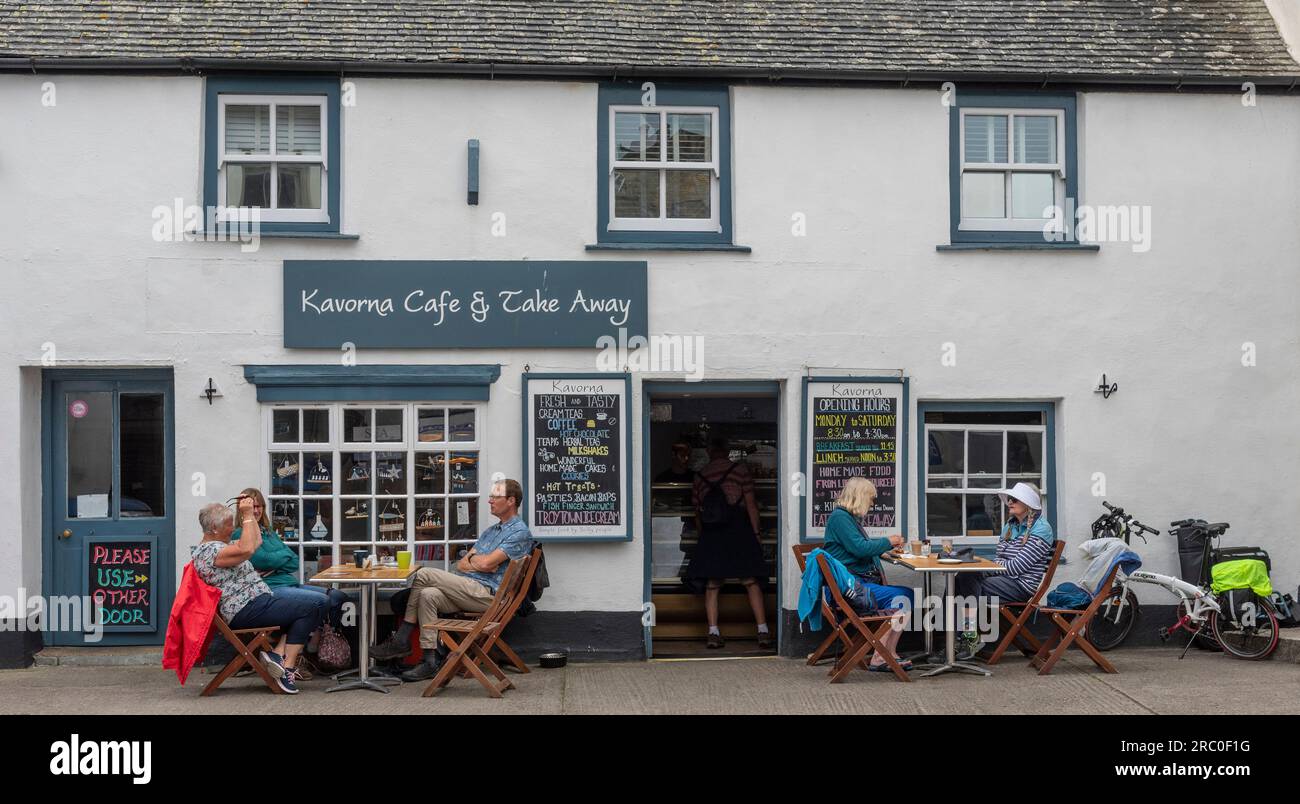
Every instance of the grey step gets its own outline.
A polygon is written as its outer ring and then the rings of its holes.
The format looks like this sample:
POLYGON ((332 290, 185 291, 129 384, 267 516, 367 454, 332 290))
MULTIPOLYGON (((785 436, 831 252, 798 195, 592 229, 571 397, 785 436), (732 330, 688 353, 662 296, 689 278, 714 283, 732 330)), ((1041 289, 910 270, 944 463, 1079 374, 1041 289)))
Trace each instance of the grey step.
POLYGON ((33 656, 35 666, 115 667, 120 666, 162 666, 162 648, 158 646, 135 646, 89 647, 48 647, 33 656))

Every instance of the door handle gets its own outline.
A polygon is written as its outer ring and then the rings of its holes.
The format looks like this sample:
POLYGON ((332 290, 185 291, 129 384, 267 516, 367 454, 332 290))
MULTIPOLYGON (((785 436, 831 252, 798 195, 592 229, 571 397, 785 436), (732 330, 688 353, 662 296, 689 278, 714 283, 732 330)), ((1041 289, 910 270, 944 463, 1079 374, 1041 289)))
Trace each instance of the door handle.
POLYGON ((66 539, 71 538, 72 534, 72 530, 66 529, 62 531, 60 538, 66 539))

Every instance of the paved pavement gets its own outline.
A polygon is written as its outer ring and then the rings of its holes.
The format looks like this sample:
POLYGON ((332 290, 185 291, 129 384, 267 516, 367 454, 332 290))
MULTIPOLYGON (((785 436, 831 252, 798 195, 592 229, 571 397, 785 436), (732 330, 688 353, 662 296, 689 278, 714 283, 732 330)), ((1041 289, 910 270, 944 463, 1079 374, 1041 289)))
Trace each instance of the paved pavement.
POLYGON ((1300 714, 1300 664, 1283 661, 1246 662, 1195 650, 1179 662, 1176 649, 1131 647, 1108 654, 1121 673, 1102 675, 1081 655, 1071 655, 1048 677, 1039 677, 1017 658, 997 665, 991 678, 951 675, 902 685, 887 674, 854 673, 844 684, 828 685, 824 667, 811 668, 798 661, 779 658, 579 664, 512 677, 518 687, 499 700, 488 699, 475 681, 459 679, 432 700, 419 697, 424 685, 404 685, 388 695, 363 690, 324 694, 329 680, 306 681, 298 696, 272 696, 253 678, 232 679, 213 698, 198 697, 209 676, 196 671, 182 689, 173 674, 156 667, 41 667, 0 671, 0 714, 41 713, 77 714, 308 713, 457 714, 461 713, 564 714, 648 713, 753 714, 1102 713, 1279 713, 1300 714))

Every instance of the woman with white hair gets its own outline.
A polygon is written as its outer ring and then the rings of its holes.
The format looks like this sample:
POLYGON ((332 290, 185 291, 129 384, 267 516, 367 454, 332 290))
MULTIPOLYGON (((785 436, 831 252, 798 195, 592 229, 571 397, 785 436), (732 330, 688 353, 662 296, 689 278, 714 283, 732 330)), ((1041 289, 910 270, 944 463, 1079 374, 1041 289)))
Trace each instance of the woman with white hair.
MULTIPOLYGON (((1006 568, 1004 573, 958 573, 956 577, 956 592, 962 596, 989 599, 997 598, 998 603, 1026 602, 1035 593, 1051 560, 1055 543, 1054 531, 1042 513, 1042 503, 1039 491, 1033 484, 1022 482, 998 494, 1009 513, 996 548, 996 562, 1006 568)), ((979 636, 972 628, 973 611, 967 611, 962 637, 967 656, 973 656, 980 646, 979 636)))
MULTIPOLYGON (((906 587, 885 585, 879 556, 903 544, 902 534, 892 534, 887 537, 869 537, 861 524, 877 497, 877 489, 871 481, 862 477, 851 477, 844 485, 836 501, 836 507, 826 522, 823 550, 844 565, 855 578, 855 590, 849 599, 857 612, 863 616, 885 612, 906 611, 912 607, 912 590, 906 587)), ((892 628, 882 640, 892 653, 907 623, 905 613, 898 627, 892 628)), ((876 651, 868 668, 880 672, 891 672, 880 653, 876 651)), ((904 670, 911 670, 911 663, 905 660, 900 663, 904 670)))
POLYGON ((237 502, 242 526, 241 538, 230 543, 236 519, 228 507, 215 503, 204 506, 198 515, 204 538, 193 552, 193 566, 200 579, 220 590, 219 612, 233 630, 276 625, 283 632, 274 651, 261 651, 258 656, 286 694, 298 693, 296 667, 298 658, 312 631, 319 627, 326 614, 329 599, 323 595, 277 598, 248 559, 256 552, 261 543, 261 531, 254 513, 254 499, 242 495, 237 502))

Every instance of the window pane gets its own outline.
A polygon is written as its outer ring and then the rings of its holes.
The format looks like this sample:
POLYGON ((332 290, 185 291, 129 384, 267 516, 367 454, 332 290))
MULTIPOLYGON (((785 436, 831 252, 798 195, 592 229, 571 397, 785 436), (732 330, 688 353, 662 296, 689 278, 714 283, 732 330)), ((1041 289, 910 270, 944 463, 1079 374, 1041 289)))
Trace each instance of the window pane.
POLYGON ((965 161, 975 163, 1007 163, 1007 117, 1003 115, 966 115, 964 119, 965 129, 965 161))
POLYGON ((281 154, 321 154, 321 106, 308 106, 276 105, 276 153, 281 154))
POLYGON ((968 437, 968 488, 1002 488, 1002 454, 1003 432, 969 432, 968 437))
POLYGON ((1045 210, 1054 205, 1054 176, 1049 173, 1012 173, 1012 196, 1013 218, 1047 219, 1051 215, 1044 215, 1045 210))
POLYGON ((271 509, 269 513, 273 529, 285 541, 297 541, 301 533, 299 515, 300 502, 296 499, 273 499, 268 502, 271 509))
POLYGON ((450 538, 473 540, 477 538, 477 515, 478 501, 474 498, 449 500, 449 506, 451 518, 450 538))
POLYGON ((615 161, 660 161, 660 115, 656 113, 615 113, 615 161))
POLYGON ((270 135, 269 106, 263 105, 227 105, 225 113, 225 146, 227 154, 270 154, 269 139, 270 135))
MULTIPOLYGON (((371 501, 367 499, 345 499, 341 501, 342 512, 342 541, 369 541, 371 532, 370 523, 371 501)), ((344 561, 349 557, 345 553, 344 561)))
POLYGON ((446 489, 445 484, 445 473, 446 459, 444 454, 440 452, 416 453, 415 465, 416 469, 416 476, 415 493, 420 494, 444 494, 446 489))
POLYGON ((381 452, 376 454, 376 481, 378 494, 405 494, 407 489, 406 470, 406 455, 402 452, 381 452))
POLYGON ((963 433, 959 431, 932 431, 927 433, 928 453, 927 460, 928 474, 961 474, 964 470, 964 454, 963 433))
POLYGON ((1011 432, 1007 433, 1007 474, 1032 474, 1036 475, 1042 473, 1042 435, 1038 433, 1011 432))
POLYGON ((334 537, 332 502, 328 500, 320 500, 308 499, 303 501, 304 516, 303 521, 303 526, 305 530, 305 541, 331 541, 334 537))
POLYGON ((982 494, 966 496, 967 514, 967 535, 977 536, 984 535, 998 535, 1001 531, 1004 513, 1004 509, 1000 499, 996 494, 982 494))
POLYGON ((272 495, 296 495, 299 491, 299 478, 300 474, 298 453, 271 453, 271 468, 270 489, 272 495))
POLYGON ((303 493, 325 495, 332 493, 333 471, 333 454, 328 452, 311 452, 303 454, 303 465, 307 469, 303 484, 303 493))
MULTIPOLYGON (((376 500, 375 505, 380 512, 377 521, 377 540, 382 541, 395 541, 406 542, 405 516, 406 500, 376 500)), ((390 550, 388 554, 395 554, 390 550)))
POLYGON ((270 206, 270 186, 272 167, 268 164, 249 164, 227 163, 225 167, 227 183, 226 205, 233 207, 261 207, 266 208, 270 206))
POLYGON ((442 409, 419 409, 417 416, 418 440, 422 442, 441 442, 445 440, 445 415, 442 409))
POLYGON ((708 162, 712 161, 711 142, 712 127, 711 115, 705 114, 668 114, 667 162, 708 162))
POLYGON ((476 453, 468 452, 454 452, 450 454, 451 476, 450 492, 454 494, 465 493, 478 493, 478 459, 476 453))
POLYGON ((403 411, 399 409, 377 409, 375 413, 375 440, 379 442, 399 442, 403 440, 403 411))
POLYGON ((322 173, 320 164, 281 164, 277 167, 278 185, 277 209, 321 209, 321 179, 322 173))
POLYGON ((926 533, 929 538, 964 535, 962 524, 962 496, 957 494, 926 494, 926 533))
POLYGON ((305 410, 302 412, 303 418, 303 443, 329 443, 329 410, 305 410))
POLYGON ((345 409, 343 414, 344 430, 344 440, 348 442, 361 443, 371 442, 371 409, 345 409))
POLYGON ((1006 218, 1005 201, 1005 175, 999 172, 987 173, 966 172, 962 177, 962 216, 966 218, 1006 218))
POLYGON ((471 409, 453 409, 449 411, 451 431, 451 440, 459 442, 473 441, 477 440, 475 429, 475 411, 471 409))
POLYGON ((678 219, 707 219, 711 217, 711 196, 712 170, 698 171, 672 170, 667 172, 667 195, 668 217, 678 219))
POLYGON ((124 394, 119 397, 119 481, 121 485, 120 517, 165 517, 164 440, 164 399, 162 394, 124 394))
POLYGON ((1022 163, 1052 164, 1056 162, 1056 142, 1057 122, 1055 117, 1035 116, 1017 116, 1014 120, 1015 142, 1014 161, 1022 163))
POLYGON ((614 175, 615 189, 615 218, 660 218, 660 170, 616 170, 614 175))
POLYGON ((113 459, 113 392, 83 392, 65 394, 65 405, 68 412, 66 420, 68 518, 97 518, 110 516, 112 511, 113 459))
POLYGON ((273 415, 273 443, 298 443, 299 437, 299 410, 274 410, 273 415))
POLYGON ((418 514, 415 530, 417 539, 443 539, 445 518, 445 501, 441 499, 425 499, 416 501, 416 507, 418 514))
POLYGON ((341 494, 369 494, 371 490, 371 452, 345 452, 341 454, 342 466, 342 483, 341 494))

